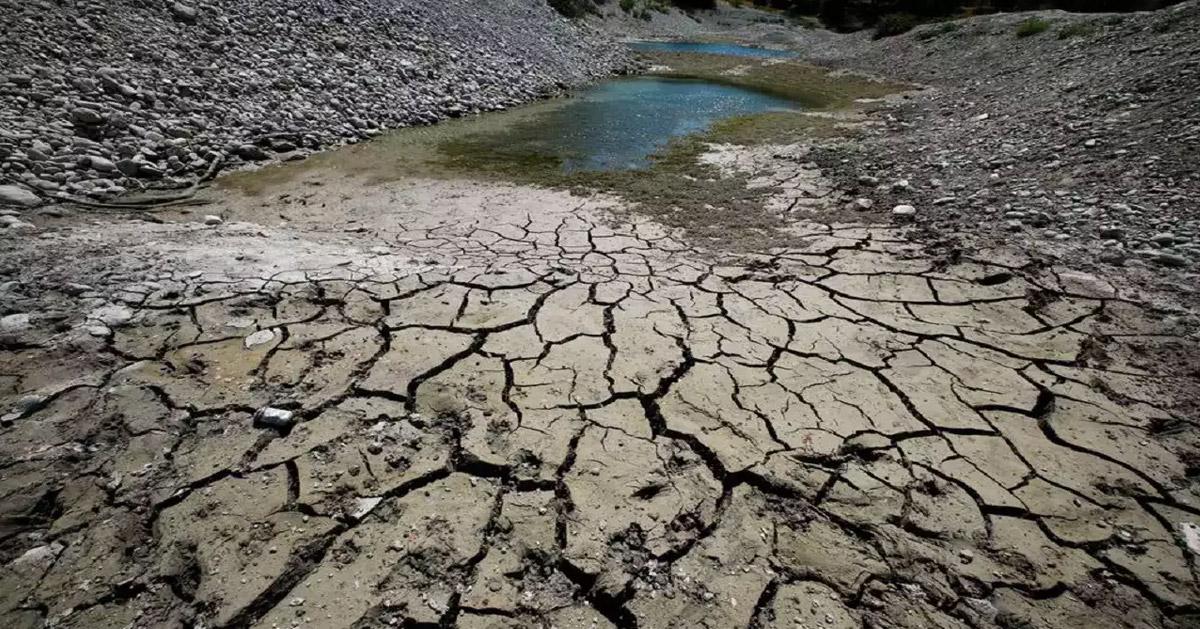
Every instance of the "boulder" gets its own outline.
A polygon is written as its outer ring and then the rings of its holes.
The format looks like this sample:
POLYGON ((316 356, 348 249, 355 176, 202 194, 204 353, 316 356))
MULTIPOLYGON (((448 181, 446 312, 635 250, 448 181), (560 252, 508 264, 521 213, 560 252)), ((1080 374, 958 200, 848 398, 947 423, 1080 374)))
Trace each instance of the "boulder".
POLYGON ((35 207, 41 204, 41 198, 30 191, 22 187, 14 185, 0 185, 0 205, 5 205, 23 207, 35 207))

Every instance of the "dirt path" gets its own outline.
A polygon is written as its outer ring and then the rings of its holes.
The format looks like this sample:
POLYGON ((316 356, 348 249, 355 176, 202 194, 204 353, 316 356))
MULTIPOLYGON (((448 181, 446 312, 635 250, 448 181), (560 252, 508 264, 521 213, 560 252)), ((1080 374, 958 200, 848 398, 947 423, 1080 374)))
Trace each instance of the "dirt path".
POLYGON ((1181 374, 1195 355, 1171 317, 1129 300, 1102 279, 995 250, 931 258, 893 226, 793 224, 794 247, 735 258, 693 248, 683 236, 628 214, 616 200, 489 182, 407 180, 368 186, 315 173, 249 197, 214 191, 225 224, 206 227, 197 215, 163 214, 159 223, 71 214, 39 217, 40 235, 4 235, 11 302, 28 316, 7 317, 0 361, 0 484, 3 524, 0 624, 6 627, 374 627, 379 626, 540 627, 1184 627, 1195 621, 1200 514, 1195 492, 1194 382, 1181 374))

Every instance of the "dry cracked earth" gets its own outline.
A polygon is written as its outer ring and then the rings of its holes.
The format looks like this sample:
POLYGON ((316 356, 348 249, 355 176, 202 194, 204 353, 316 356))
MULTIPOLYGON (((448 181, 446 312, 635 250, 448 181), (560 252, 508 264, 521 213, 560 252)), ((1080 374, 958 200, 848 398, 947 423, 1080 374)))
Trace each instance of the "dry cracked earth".
POLYGON ((1200 526, 1191 346, 1177 319, 1153 310, 1104 280, 999 251, 932 257, 895 227, 796 222, 788 246, 737 258, 700 250, 653 222, 615 211, 615 200, 498 184, 413 180, 360 189, 314 175, 279 194, 218 193, 227 221, 212 228, 183 213, 155 222, 50 212, 21 248, 19 279, 5 287, 37 294, 49 310, 8 319, 0 361, 1 625, 5 627, 448 627, 950 628, 1195 627, 1200 526))

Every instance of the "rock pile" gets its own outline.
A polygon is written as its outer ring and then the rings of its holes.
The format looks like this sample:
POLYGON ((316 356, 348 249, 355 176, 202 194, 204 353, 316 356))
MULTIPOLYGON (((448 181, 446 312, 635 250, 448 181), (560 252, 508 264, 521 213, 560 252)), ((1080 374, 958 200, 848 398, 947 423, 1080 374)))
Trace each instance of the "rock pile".
POLYGON ((892 121, 875 129, 852 156, 840 152, 826 160, 833 170, 844 163, 840 179, 860 195, 873 197, 880 208, 909 203, 920 209, 921 222, 939 233, 1034 243, 1038 249, 1059 251, 1074 264, 1097 262, 1192 268, 1200 264, 1200 177, 1197 168, 1200 138, 1200 2, 1192 1, 1151 13, 1083 15, 1055 11, 991 16, 923 26, 908 34, 873 42, 866 33, 836 38, 816 33, 800 45, 806 57, 841 67, 852 67, 934 86, 888 111, 892 121), (1020 25, 1029 20, 1045 21, 1047 30, 1032 36, 1019 36, 1020 25), (883 183, 875 187, 856 184, 863 174, 883 183), (901 179, 912 183, 900 189, 890 184, 901 179))
POLYGON ((0 0, 0 54, 5 66, 0 72, 0 182, 42 192, 106 197, 158 181, 158 185, 186 185, 221 160, 252 162, 299 157, 316 148, 366 139, 388 128, 430 123, 443 118, 511 106, 626 67, 627 57, 603 38, 560 17, 541 0, 237 0, 222 2, 127 0, 0 0))

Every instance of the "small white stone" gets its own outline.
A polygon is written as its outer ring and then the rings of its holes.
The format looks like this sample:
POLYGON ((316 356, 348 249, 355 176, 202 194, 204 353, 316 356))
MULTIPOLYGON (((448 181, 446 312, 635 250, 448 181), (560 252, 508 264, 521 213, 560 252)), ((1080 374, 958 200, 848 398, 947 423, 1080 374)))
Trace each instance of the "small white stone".
POLYGON ((271 407, 264 407, 256 412, 254 416, 254 421, 262 425, 279 428, 286 428, 292 426, 295 422, 294 413, 283 409, 279 409, 271 407))
POLYGON ((1200 556, 1200 524, 1192 522, 1182 522, 1179 526, 1184 538, 1186 545, 1193 554, 1200 556))
POLYGON ((275 331, 268 329, 266 330, 259 330, 245 337, 244 342, 245 349, 251 349, 256 346, 272 342, 275 338, 275 331))
POLYGON ((917 209, 911 205, 904 204, 893 207, 892 214, 896 216, 902 216, 906 217, 915 215, 917 209))
POLYGON ((221 225, 224 222, 221 216, 215 215, 206 215, 204 218, 204 224, 211 226, 221 225))

